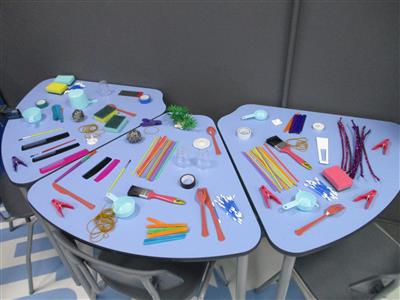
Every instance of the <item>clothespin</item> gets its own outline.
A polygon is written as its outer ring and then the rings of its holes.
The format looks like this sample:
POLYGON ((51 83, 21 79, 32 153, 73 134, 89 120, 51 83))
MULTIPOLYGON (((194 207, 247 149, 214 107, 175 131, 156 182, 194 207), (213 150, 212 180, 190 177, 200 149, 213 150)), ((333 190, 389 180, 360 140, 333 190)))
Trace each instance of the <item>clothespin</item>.
POLYGON ((12 162, 14 170, 15 171, 17 172, 18 168, 18 165, 22 165, 26 167, 27 167, 26 163, 25 163, 21 160, 15 156, 12 156, 12 162))
POLYGON ((64 217, 62 210, 64 208, 74 209, 74 207, 70 204, 61 201, 59 200, 53 199, 52 198, 51 203, 56 209, 58 213, 61 217, 64 217))
POLYGON ((260 191, 268 208, 270 208, 269 200, 271 199, 273 200, 280 205, 282 205, 282 202, 271 192, 263 185, 260 187, 260 191))
POLYGON ((382 148, 383 150, 383 154, 385 155, 388 149, 390 142, 391 141, 387 138, 385 139, 373 147, 372 150, 377 150, 375 149, 382 148))
POLYGON ((153 120, 145 118, 143 120, 142 118, 142 123, 139 125, 143 127, 148 127, 153 126, 160 125, 162 124, 161 120, 153 120))
POLYGON ((377 193, 377 191, 373 189, 373 190, 370 191, 357 197, 353 200, 353 202, 362 201, 360 200, 365 200, 367 201, 365 205, 365 209, 368 209, 377 193))
POLYGON ((172 227, 187 227, 187 224, 185 223, 166 223, 153 218, 148 217, 147 220, 154 224, 150 224, 145 227, 148 228, 155 228, 172 227))

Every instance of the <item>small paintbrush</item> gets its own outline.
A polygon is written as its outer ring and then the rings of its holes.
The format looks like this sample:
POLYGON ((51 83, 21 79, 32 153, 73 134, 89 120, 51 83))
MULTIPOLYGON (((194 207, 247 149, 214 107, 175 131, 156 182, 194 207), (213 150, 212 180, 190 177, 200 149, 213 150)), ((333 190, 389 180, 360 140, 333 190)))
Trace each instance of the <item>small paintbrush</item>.
POLYGON ((267 143, 279 151, 287 154, 290 156, 297 162, 302 166, 309 170, 313 169, 312 168, 310 164, 300 157, 294 153, 292 152, 291 147, 277 136, 274 136, 267 139, 266 142, 267 143))
POLYGON ((141 198, 150 199, 152 198, 161 200, 174 204, 182 205, 185 204, 185 201, 175 197, 167 196, 158 194, 153 191, 152 190, 132 185, 128 192, 128 196, 140 197, 141 198))

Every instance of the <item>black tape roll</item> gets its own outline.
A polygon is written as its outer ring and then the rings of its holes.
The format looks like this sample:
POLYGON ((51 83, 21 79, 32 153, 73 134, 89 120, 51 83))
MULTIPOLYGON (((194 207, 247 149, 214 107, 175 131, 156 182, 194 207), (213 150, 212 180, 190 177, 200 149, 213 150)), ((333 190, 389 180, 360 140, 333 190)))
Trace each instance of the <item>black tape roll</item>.
POLYGON ((190 189, 194 187, 196 183, 196 180, 194 175, 190 174, 185 174, 180 177, 180 183, 182 187, 186 189, 190 189))

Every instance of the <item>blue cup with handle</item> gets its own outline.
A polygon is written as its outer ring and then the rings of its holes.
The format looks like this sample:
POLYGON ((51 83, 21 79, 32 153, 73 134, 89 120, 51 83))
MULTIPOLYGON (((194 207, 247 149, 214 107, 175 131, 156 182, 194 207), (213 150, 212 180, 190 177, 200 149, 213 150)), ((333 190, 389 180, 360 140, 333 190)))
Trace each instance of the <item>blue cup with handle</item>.
POLYGON ((75 89, 69 91, 68 95, 71 106, 75 109, 84 109, 90 104, 95 103, 98 101, 96 99, 90 100, 88 98, 83 89, 75 89))
POLYGON ((29 123, 36 123, 42 120, 42 114, 41 109, 40 109, 37 107, 31 107, 26 109, 22 112, 22 115, 25 121, 29 123))

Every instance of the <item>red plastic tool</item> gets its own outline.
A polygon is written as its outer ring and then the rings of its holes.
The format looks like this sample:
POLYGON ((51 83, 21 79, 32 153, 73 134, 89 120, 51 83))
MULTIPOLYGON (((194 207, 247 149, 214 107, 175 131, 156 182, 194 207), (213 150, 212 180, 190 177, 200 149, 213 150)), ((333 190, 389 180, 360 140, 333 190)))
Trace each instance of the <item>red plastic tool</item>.
POLYGON ((360 200, 365 200, 367 201, 365 205, 365 209, 368 209, 377 193, 378 192, 374 189, 370 191, 357 197, 353 200, 353 202, 362 201, 360 200))
POLYGON ((58 213, 61 217, 64 217, 62 210, 64 208, 74 209, 74 208, 71 204, 60 201, 60 200, 53 199, 52 198, 51 203, 56 209, 58 213))
POLYGON ((383 152, 384 156, 387 152, 390 142, 391 141, 387 138, 385 139, 373 147, 372 150, 376 150, 380 148, 384 149, 383 150, 383 152))
POLYGON ((282 205, 282 202, 271 192, 263 185, 260 187, 260 191, 268 208, 270 208, 271 207, 269 201, 271 199, 273 200, 280 205, 282 205))

